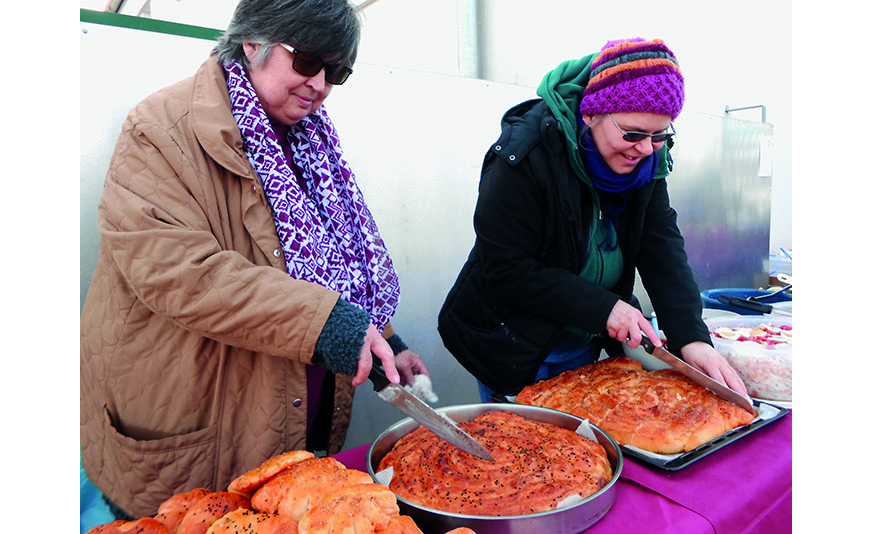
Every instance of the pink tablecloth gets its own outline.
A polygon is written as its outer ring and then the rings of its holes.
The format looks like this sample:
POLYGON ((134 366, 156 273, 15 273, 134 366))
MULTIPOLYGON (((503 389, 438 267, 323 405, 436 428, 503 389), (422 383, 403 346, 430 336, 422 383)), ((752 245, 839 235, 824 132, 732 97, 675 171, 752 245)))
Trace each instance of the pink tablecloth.
MULTIPOLYGON (((792 415, 788 415, 722 448, 679 471, 665 471, 625 457, 623 471, 617 484, 615 504, 605 517, 584 532, 592 534, 635 532, 681 534, 779 534, 792 532, 791 500, 792 496, 792 415)), ((364 445, 338 454, 336 458, 350 468, 366 470, 365 462, 368 446, 364 445)))

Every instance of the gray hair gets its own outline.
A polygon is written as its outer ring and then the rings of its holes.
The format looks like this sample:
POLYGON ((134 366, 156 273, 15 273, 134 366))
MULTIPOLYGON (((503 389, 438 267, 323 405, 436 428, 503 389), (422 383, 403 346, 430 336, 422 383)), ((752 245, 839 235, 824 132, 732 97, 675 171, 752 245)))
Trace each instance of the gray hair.
POLYGON ((264 45, 255 61, 261 63, 266 60, 274 43, 286 43, 297 49, 352 67, 356 59, 360 37, 360 18, 347 0, 240 0, 226 31, 221 36, 212 52, 218 54, 218 61, 222 63, 234 59, 249 67, 242 45, 246 42, 257 43, 264 45))

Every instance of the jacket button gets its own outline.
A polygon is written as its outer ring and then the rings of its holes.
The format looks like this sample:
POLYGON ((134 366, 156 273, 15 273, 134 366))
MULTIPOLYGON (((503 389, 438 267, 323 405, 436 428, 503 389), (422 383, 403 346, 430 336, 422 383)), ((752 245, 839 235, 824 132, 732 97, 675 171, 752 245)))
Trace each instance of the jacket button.
POLYGON ((502 145, 495 145, 493 150, 500 151, 502 147, 500 146, 502 145))
POLYGON ((515 155, 510 155, 509 158, 510 161, 514 161, 516 159, 515 155))
POLYGON ((296 407, 300 407, 302 404, 302 400, 300 399, 295 399, 293 402, 293 406, 296 407))
POLYGON ((279 249, 275 249, 273 252, 274 257, 279 258, 281 254, 281 250, 279 249))
POLYGON ((256 193, 257 191, 257 187, 256 185, 252 185, 252 191, 256 193))

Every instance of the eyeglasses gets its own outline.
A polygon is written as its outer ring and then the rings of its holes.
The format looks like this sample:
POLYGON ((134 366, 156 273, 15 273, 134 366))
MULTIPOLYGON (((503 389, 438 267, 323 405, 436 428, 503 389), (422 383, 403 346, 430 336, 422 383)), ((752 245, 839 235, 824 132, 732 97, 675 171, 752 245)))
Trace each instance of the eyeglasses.
POLYGON ((307 52, 299 51, 284 43, 277 43, 282 47, 292 53, 294 57, 292 65, 294 70, 300 74, 309 77, 315 77, 323 68, 325 72, 325 81, 333 85, 340 85, 344 83, 353 71, 352 69, 344 65, 327 63, 321 58, 313 54, 307 52))
POLYGON ((621 133, 624 140, 631 143, 638 143, 650 137, 652 143, 661 143, 669 139, 676 134, 673 124, 670 122, 669 128, 671 128, 672 132, 655 133, 655 134, 633 131, 624 131, 612 117, 607 112, 607 115, 621 133))

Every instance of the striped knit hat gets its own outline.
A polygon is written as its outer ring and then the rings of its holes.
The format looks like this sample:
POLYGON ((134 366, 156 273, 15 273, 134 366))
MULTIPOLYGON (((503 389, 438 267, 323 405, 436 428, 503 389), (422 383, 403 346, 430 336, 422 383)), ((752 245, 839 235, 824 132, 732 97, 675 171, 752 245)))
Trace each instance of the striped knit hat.
POLYGON ((680 114, 684 100, 684 80, 673 52, 659 39, 648 41, 638 38, 609 41, 592 62, 589 82, 583 93, 580 109, 582 115, 593 115, 614 112, 646 112, 667 115, 674 119, 680 114))

